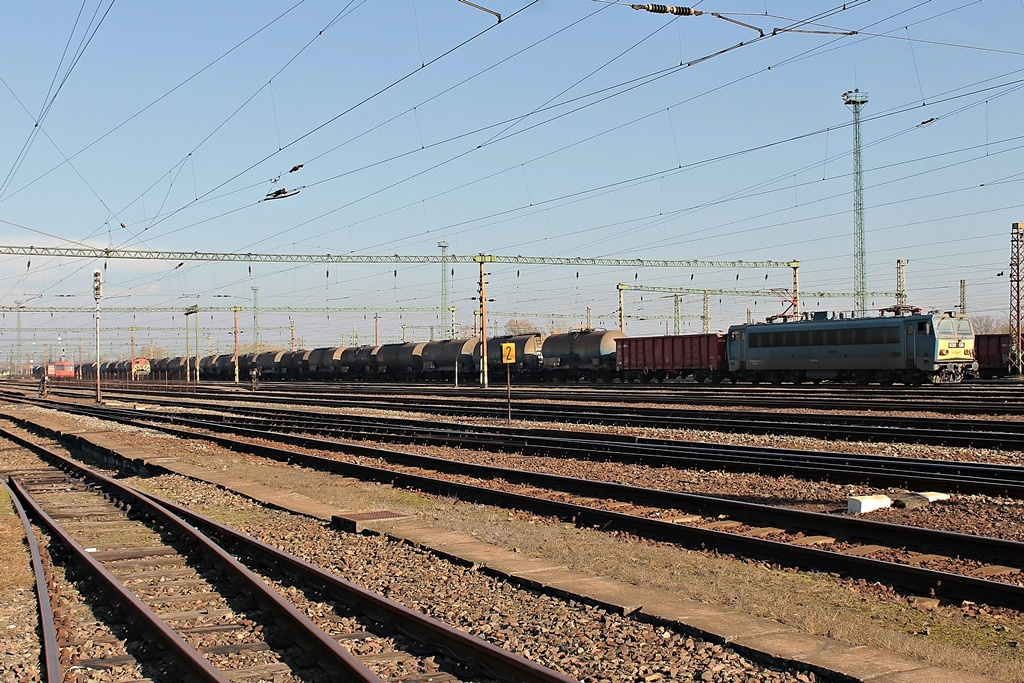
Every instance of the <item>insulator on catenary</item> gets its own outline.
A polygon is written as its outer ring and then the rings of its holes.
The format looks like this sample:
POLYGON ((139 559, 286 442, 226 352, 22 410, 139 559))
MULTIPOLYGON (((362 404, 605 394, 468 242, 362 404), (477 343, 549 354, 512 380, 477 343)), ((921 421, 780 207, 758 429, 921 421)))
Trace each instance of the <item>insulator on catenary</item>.
POLYGON ((668 6, 657 4, 632 4, 631 7, 636 10, 644 10, 653 13, 667 13, 682 16, 700 16, 704 13, 689 7, 684 7, 668 6))

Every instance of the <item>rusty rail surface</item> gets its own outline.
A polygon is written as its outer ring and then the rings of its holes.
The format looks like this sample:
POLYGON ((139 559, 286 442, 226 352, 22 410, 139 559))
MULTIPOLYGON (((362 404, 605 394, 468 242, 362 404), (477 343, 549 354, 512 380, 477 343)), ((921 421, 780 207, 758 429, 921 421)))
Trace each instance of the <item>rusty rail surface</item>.
POLYGON ((47 683, 62 683, 63 679, 59 658, 59 649, 56 636, 56 630, 51 602, 49 598, 49 588, 38 542, 24 507, 9 485, 3 483, 11 498, 25 530, 27 542, 31 557, 37 597, 38 613, 40 620, 43 676, 47 683))

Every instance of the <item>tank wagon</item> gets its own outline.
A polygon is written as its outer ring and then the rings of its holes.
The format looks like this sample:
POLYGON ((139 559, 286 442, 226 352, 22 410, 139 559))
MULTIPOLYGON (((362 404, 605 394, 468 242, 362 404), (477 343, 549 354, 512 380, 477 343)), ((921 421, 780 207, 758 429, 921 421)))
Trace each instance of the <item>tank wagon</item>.
POLYGON ((41 365, 37 366, 32 366, 30 371, 32 376, 36 378, 41 378, 45 376, 52 377, 55 373, 55 367, 52 363, 45 366, 41 365))
POLYGON ((414 380, 418 378, 422 370, 422 352, 426 343, 401 343, 397 344, 386 344, 379 347, 375 355, 376 361, 377 378, 404 381, 414 380))
POLYGON ((544 339, 541 350, 542 360, 539 370, 540 381, 559 379, 570 381, 582 379, 610 381, 616 374, 616 340, 626 336, 622 331, 592 330, 588 329, 562 334, 553 334, 544 339))
POLYGON ((731 326, 728 332, 728 357, 730 378, 755 382, 841 381, 915 384, 957 382, 976 375, 978 367, 974 354, 974 336, 969 318, 965 314, 935 313, 869 318, 833 318, 820 311, 806 320, 731 326))
POLYGON ((449 381, 454 379, 457 371, 464 378, 473 376, 478 368, 480 339, 475 338, 437 341, 429 342, 423 345, 420 358, 421 362, 421 377, 428 379, 449 381))
POLYGON ((308 367, 308 357, 314 351, 310 350, 303 350, 301 351, 292 351, 284 352, 279 363, 280 370, 279 379, 295 379, 306 378, 308 367))
MULTIPOLYGON (((332 379, 338 372, 338 362, 344 349, 339 347, 335 348, 319 348, 301 355, 302 360, 299 367, 304 369, 307 376, 312 379, 332 379)), ((293 356, 303 352, 291 352, 293 356)))
MULTIPOLYGON (((540 333, 527 334, 489 338, 487 347, 488 367, 490 373, 505 373, 505 366, 502 354, 502 344, 511 343, 515 345, 515 363, 510 364, 511 377, 532 379, 537 377, 544 362, 542 348, 545 337, 540 333)), ((479 368, 480 356, 479 346, 475 357, 476 367, 479 368)))
POLYGON ((338 363, 340 373, 338 377, 343 380, 352 381, 362 381, 377 377, 377 365, 376 356, 379 346, 365 345, 364 346, 343 348, 338 363))
POLYGON ((280 378, 281 374, 281 360, 285 352, 281 351, 267 351, 255 355, 250 361, 250 370, 254 368, 258 369, 262 377, 266 379, 280 378))

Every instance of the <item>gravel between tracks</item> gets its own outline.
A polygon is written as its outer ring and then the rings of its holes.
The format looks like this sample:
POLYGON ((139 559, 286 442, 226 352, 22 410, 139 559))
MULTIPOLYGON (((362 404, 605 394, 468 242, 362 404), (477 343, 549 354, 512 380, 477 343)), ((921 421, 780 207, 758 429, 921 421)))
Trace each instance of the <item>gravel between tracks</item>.
MULTIPOLYGON (((127 483, 182 502, 351 580, 464 630, 586 682, 637 681, 687 681, 769 683, 816 681, 815 675, 757 664, 732 650, 665 628, 612 613, 606 610, 533 592, 444 560, 428 552, 381 537, 339 533, 312 519, 265 508, 231 492, 173 475, 126 479, 127 483)), ((143 436, 137 430, 129 436, 136 447, 143 436)), ((91 672, 80 680, 103 680, 91 672)))
MULTIPOLYGON (((921 611, 883 587, 858 585, 829 576, 808 576, 751 563, 710 556, 554 524, 549 520, 424 497, 371 484, 337 485, 339 479, 225 451, 207 444, 178 442, 170 447, 166 436, 128 429, 132 445, 155 452, 173 451, 179 458, 205 467, 234 470, 249 477, 349 509, 378 509, 382 507, 419 514, 432 524, 474 535, 495 544, 564 563, 569 566, 635 583, 675 590, 684 596, 728 605, 852 643, 872 645, 921 658, 933 663, 1024 681, 1024 664, 1016 643, 1024 641, 1024 623, 1019 614, 969 605, 945 605, 933 611, 921 611)), ((696 480, 684 482, 689 491, 702 482, 721 495, 723 487, 780 493, 779 479, 695 472, 696 480)), ((767 445, 792 446, 794 439, 780 444, 778 438, 712 434, 713 440, 751 444, 758 440, 775 441, 767 445)), ((808 500, 807 482, 792 481, 795 500, 808 500)), ((68 421, 99 426, 98 422, 67 417, 68 421)), ((826 451, 823 442, 812 442, 803 446, 826 451)), ((839 450, 854 451, 854 444, 842 443, 839 450)), ((837 491, 823 499, 831 506, 837 491)), ((679 434, 675 438, 693 438, 692 434, 679 434)), ((869 452, 880 450, 868 443, 869 452)))

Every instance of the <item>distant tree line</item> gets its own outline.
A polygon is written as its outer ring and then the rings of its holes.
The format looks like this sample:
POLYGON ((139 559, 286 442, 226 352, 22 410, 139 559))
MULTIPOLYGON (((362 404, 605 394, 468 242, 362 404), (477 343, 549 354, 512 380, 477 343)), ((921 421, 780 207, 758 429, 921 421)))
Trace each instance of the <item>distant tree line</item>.
POLYGON ((1008 317, 992 315, 984 315, 980 316, 970 315, 971 321, 976 334, 1006 334, 1010 332, 1010 322, 1008 317))

